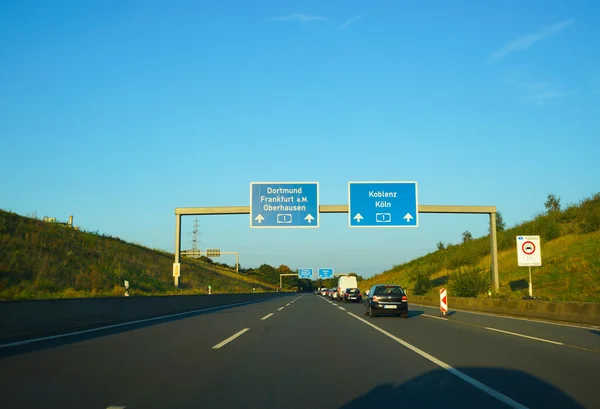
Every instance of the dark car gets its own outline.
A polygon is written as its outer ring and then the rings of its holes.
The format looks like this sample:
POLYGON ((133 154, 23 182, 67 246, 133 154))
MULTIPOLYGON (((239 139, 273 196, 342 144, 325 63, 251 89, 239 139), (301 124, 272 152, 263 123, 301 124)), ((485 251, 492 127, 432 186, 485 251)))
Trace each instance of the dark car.
POLYGON ((398 285, 385 285, 379 284, 371 287, 366 295, 364 303, 365 307, 365 314, 374 317, 378 315, 392 315, 408 317, 408 303, 406 293, 403 288, 398 285))
POLYGON ((342 301, 347 302, 362 302, 362 294, 358 288, 350 288, 345 290, 342 294, 342 301))

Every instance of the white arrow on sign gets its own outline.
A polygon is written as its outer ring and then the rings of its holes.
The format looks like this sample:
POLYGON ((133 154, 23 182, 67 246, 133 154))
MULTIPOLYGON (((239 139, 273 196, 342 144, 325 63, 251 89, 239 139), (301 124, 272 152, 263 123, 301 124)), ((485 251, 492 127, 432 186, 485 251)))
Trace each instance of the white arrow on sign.
POLYGON ((413 216, 409 213, 408 213, 402 218, 406 220, 406 222, 410 222, 411 219, 413 219, 413 216))
POLYGON ((261 223, 264 219, 264 218, 261 214, 257 214, 259 215, 254 219, 257 220, 260 225, 261 223))
POLYGON ((314 217, 310 214, 308 214, 304 219, 308 221, 309 224, 313 222, 312 221, 314 220, 314 217))
POLYGON ((354 217, 355 221, 356 220, 359 224, 363 218, 364 220, 364 217, 359 213, 357 213, 354 217))

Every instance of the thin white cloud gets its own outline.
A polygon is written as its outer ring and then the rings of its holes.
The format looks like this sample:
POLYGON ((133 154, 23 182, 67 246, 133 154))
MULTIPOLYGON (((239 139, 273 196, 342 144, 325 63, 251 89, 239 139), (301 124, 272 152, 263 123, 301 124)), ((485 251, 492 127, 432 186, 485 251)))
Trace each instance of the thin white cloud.
POLYGON ((362 16, 361 15, 357 15, 353 17, 346 20, 345 23, 338 27, 338 29, 344 29, 348 27, 354 23, 362 18, 362 16))
POLYGON ((546 26, 533 33, 530 33, 511 41, 507 43, 499 50, 491 54, 489 61, 497 61, 509 54, 516 51, 522 51, 529 48, 539 41, 552 37, 560 33, 575 23, 573 19, 569 19, 561 22, 546 26))
POLYGON ((561 99, 573 93, 562 89, 551 82, 540 82, 520 81, 512 79, 508 79, 507 83, 518 88, 519 89, 524 92, 524 99, 541 104, 545 104, 554 100, 561 99))
POLYGON ((270 21, 294 21, 304 23, 312 22, 317 21, 325 21, 329 20, 326 17, 322 16, 311 15, 299 13, 295 13, 287 15, 276 17, 268 19, 270 21))

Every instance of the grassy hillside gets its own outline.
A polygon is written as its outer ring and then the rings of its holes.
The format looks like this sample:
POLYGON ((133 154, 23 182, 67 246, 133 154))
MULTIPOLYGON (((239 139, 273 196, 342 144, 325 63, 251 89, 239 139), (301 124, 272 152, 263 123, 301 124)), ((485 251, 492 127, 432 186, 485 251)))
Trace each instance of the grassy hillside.
MULTIPOLYGON (((532 267, 533 296, 548 300, 600 302, 600 193, 592 197, 562 210, 556 208, 498 234, 500 293, 495 295, 505 298, 520 298, 528 294, 528 267, 517 267, 516 235, 541 235, 542 267, 532 267)), ((468 287, 476 294, 481 295, 491 289, 490 270, 490 244, 489 235, 443 249, 393 268, 362 282, 360 288, 367 288, 372 284, 384 282, 398 283, 408 288, 410 293, 436 293, 442 285, 447 287, 450 295, 458 295, 468 287)))
POLYGON ((62 297, 80 297, 118 295, 124 295, 123 281, 130 281, 130 295, 149 294, 179 294, 206 293, 210 283, 213 293, 246 292, 259 291, 273 291, 276 287, 261 280, 245 276, 223 266, 201 260, 183 259, 181 268, 182 274, 179 290, 173 286, 172 270, 173 254, 150 249, 126 242, 118 238, 74 230, 59 224, 49 223, 0 210, 0 299, 16 299, 62 297))

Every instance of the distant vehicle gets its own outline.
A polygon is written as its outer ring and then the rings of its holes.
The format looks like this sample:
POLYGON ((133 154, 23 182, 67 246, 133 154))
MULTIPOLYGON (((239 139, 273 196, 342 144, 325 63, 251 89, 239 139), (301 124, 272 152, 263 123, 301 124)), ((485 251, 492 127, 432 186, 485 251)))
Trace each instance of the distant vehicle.
POLYGON ((335 300, 336 294, 336 288, 333 288, 329 289, 329 298, 333 300, 334 298, 335 300))
POLYGON ((337 289, 338 299, 342 300, 342 294, 346 289, 351 288, 356 288, 358 287, 357 280, 355 276, 351 276, 348 275, 344 276, 340 276, 338 279, 337 289))
POLYGON ((343 292, 342 297, 342 301, 347 302, 362 302, 362 294, 358 288, 348 288, 343 292))
POLYGON ((329 291, 330 290, 326 288, 322 288, 321 291, 321 295, 325 297, 328 296, 329 291))
POLYGON ((405 290, 398 285, 386 285, 378 284, 372 286, 368 291, 367 295, 364 302, 365 309, 364 314, 374 318, 378 315, 392 315, 408 317, 408 302, 405 290))
POLYGON ((336 291, 336 289, 335 288, 331 288, 330 290, 329 288, 329 298, 332 299, 333 299, 334 295, 336 291))

